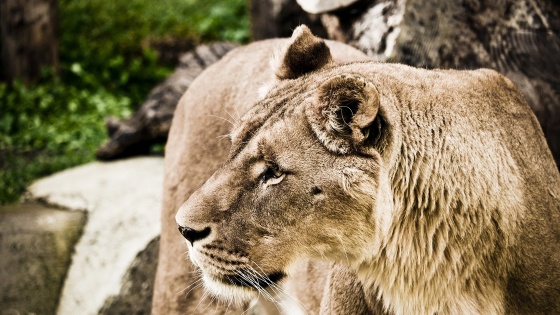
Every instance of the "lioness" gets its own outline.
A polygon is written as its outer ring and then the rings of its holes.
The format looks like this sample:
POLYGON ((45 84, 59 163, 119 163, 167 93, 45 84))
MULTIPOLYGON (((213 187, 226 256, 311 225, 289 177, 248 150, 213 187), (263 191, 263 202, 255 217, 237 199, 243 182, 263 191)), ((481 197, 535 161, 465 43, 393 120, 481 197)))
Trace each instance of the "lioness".
MULTIPOLYGON (((226 161, 179 209, 176 220, 188 246, 190 259, 201 269, 205 287, 215 295, 226 300, 247 301, 260 293, 266 296, 283 279, 301 271, 302 264, 314 265, 314 260, 333 262, 333 272, 340 268, 350 276, 354 291, 339 290, 330 280, 324 288, 342 295, 339 301, 356 301, 348 292, 360 292, 358 297, 368 309, 397 314, 547 314, 560 312, 560 177, 536 119, 519 92, 509 80, 490 70, 464 71, 422 70, 401 65, 364 62, 335 65, 327 45, 312 35, 306 27, 298 27, 277 66, 275 82, 259 101, 235 125, 230 134, 232 145, 226 161)), ((321 313, 340 312, 338 308, 322 301, 321 313)), ((324 296, 337 300, 327 291, 324 296)))
MULTIPOLYGON (((176 314, 214 314, 225 313, 229 314, 245 312, 245 305, 238 307, 221 303, 211 303, 211 300, 200 287, 199 274, 187 257, 183 238, 177 231, 175 216, 180 205, 197 189, 226 161, 231 142, 225 137, 231 131, 231 123, 259 100, 259 92, 264 87, 274 83, 275 77, 270 65, 271 57, 280 53, 289 43, 291 39, 272 39, 252 43, 234 50, 200 74, 192 83, 179 102, 173 118, 165 154, 165 169, 162 214, 162 227, 157 275, 155 285, 152 313, 165 315, 176 314)), ((344 44, 326 40, 335 63, 346 63, 359 60, 370 60, 366 55, 356 49, 344 44)), ((321 302, 322 284, 314 280, 318 295, 306 308, 313 309, 314 305, 321 302)), ((303 271, 300 278, 309 276, 317 279, 319 275, 303 271)), ((299 294, 297 298, 305 304, 305 298, 299 294)), ((306 287, 304 293, 309 294, 310 288, 306 287)))

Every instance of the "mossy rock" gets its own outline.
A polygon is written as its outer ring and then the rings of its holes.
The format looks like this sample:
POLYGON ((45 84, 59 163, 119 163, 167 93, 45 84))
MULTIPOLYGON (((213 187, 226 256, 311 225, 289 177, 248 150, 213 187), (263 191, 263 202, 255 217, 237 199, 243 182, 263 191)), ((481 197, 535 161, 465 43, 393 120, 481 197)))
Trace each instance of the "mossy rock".
POLYGON ((86 219, 85 213, 78 211, 68 211, 51 208, 35 203, 0 207, 0 280, 0 314, 55 314, 61 290, 71 259, 74 246, 80 235, 86 219))

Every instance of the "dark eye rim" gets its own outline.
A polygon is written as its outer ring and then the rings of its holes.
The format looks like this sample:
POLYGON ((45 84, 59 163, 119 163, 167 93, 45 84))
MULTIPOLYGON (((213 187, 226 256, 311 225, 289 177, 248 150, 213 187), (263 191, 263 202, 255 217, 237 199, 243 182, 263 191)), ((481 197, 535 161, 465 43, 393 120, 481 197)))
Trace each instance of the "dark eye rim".
POLYGON ((272 165, 268 165, 264 172, 260 173, 259 180, 264 183, 265 183, 271 179, 275 179, 279 178, 285 174, 285 173, 281 171, 279 167, 275 164, 270 164, 272 165))

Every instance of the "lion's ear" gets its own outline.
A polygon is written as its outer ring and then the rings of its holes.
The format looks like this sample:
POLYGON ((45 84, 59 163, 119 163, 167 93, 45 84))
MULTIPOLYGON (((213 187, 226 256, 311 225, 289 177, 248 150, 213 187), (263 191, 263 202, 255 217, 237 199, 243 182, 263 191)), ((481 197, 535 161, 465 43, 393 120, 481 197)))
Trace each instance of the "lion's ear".
POLYGON ((291 40, 280 59, 275 72, 277 79, 281 80, 297 78, 305 74, 319 69, 324 67, 332 62, 332 57, 329 48, 323 40, 313 35, 309 28, 305 25, 301 25, 295 29, 292 35, 291 40))
POLYGON ((373 84, 360 77, 349 75, 341 75, 330 79, 319 87, 316 97, 316 101, 308 106, 306 113, 312 128, 318 137, 329 150, 338 153, 344 154, 352 152, 368 153, 375 141, 380 136, 381 130, 380 120, 376 120, 379 111, 380 101, 378 92, 373 84))

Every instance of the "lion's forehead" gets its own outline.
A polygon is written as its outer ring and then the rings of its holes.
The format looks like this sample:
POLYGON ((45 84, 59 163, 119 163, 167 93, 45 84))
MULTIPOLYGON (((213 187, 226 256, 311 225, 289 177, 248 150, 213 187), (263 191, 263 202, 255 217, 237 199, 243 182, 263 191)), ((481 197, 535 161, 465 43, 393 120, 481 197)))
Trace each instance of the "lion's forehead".
POLYGON ((278 163, 280 160, 294 158, 305 148, 309 147, 308 143, 314 142, 318 144, 318 141, 312 132, 306 119, 304 113, 298 113, 297 110, 289 109, 290 113, 286 113, 282 118, 272 119, 265 121, 259 129, 244 143, 240 145, 236 154, 230 158, 231 162, 236 161, 236 167, 247 170, 251 174, 260 174, 265 168, 267 163, 273 162, 278 163), (282 152, 290 154, 277 154, 282 152))
POLYGON ((234 157, 242 151, 255 138, 266 139, 270 132, 283 128, 300 127, 302 123, 306 123, 304 112, 305 105, 309 102, 313 102, 313 95, 311 91, 304 89, 296 85, 292 88, 288 89, 282 89, 283 92, 277 91, 272 95, 260 102, 256 104, 249 110, 232 130, 231 134, 232 144, 232 148, 230 158, 234 157))

